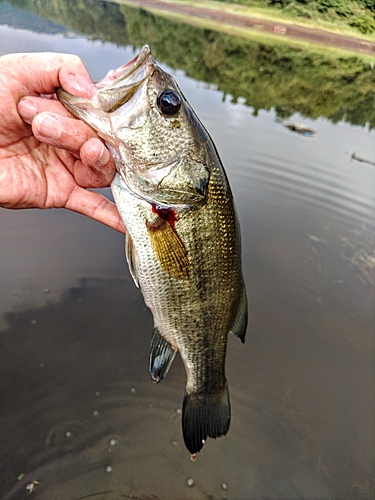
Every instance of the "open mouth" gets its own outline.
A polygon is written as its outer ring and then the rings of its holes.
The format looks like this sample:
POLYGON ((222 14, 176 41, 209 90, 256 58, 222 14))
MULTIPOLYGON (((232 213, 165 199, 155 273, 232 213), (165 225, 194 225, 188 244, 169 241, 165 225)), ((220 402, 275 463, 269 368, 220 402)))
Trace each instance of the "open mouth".
POLYGON ((56 91, 58 97, 63 103, 73 114, 77 115, 76 109, 82 110, 87 107, 99 109, 107 113, 111 113, 120 107, 131 98, 143 82, 153 73, 155 66, 149 47, 144 45, 137 56, 116 70, 111 70, 101 81, 96 84, 98 91, 94 99, 88 99, 74 96, 60 88, 56 91))
POLYGON ((106 86, 109 88, 117 88, 123 81, 129 77, 140 68, 151 54, 150 50, 148 45, 144 45, 140 51, 134 58, 115 70, 110 70, 106 76, 102 80, 95 85, 100 89, 106 86))
POLYGON ((110 113, 114 111, 121 106, 131 98, 139 87, 152 73, 154 68, 154 64, 149 47, 145 45, 137 56, 127 63, 116 70, 112 71, 97 85, 99 89, 97 96, 98 100, 103 111, 110 113))

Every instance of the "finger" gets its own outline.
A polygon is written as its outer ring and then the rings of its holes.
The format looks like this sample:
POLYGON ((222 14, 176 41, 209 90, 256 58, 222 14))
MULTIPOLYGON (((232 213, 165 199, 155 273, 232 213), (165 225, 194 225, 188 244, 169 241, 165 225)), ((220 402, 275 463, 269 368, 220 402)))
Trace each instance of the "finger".
POLYGON ((31 96, 27 96, 19 101, 17 108, 18 108, 18 112, 21 117, 26 123, 30 124, 37 114, 44 112, 48 112, 54 114, 58 114, 67 117, 72 117, 72 115, 59 101, 42 97, 31 96))
POLYGON ((110 177, 102 174, 100 170, 94 170, 89 167, 83 163, 78 159, 74 164, 73 170, 71 172, 74 177, 77 184, 82 187, 87 188, 101 188, 109 186, 114 176, 115 172, 110 177))
POLYGON ((121 218, 115 205, 102 195, 92 191, 88 191, 82 188, 78 187, 73 190, 65 206, 68 209, 89 217, 110 227, 124 234, 127 232, 121 218))
POLYGON ((72 118, 45 112, 36 115, 32 123, 32 129, 36 138, 40 141, 59 148, 68 150, 78 158, 80 150, 83 144, 90 139, 97 137, 96 133, 82 121, 72 118))
POLYGON ((43 52, 45 53, 23 54, 10 54, 2 57, 0 66, 4 66, 7 69, 6 74, 15 80, 16 92, 19 93, 19 98, 26 95, 54 94, 56 88, 61 86, 69 92, 75 95, 86 97, 90 97, 95 94, 96 89, 82 61, 78 56, 65 54, 51 53, 43 52), (22 83, 22 90, 19 84, 20 80, 22 83))
POLYGON ((84 143, 80 151, 82 163, 86 166, 96 175, 98 183, 97 187, 104 187, 109 185, 112 181, 116 172, 115 164, 112 156, 100 139, 93 138, 84 143))

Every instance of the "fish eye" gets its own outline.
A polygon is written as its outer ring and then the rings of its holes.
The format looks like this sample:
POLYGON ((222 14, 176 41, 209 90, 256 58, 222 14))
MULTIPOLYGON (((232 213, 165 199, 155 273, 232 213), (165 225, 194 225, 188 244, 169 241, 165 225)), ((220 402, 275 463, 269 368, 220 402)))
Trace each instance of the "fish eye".
POLYGON ((181 98, 179 94, 173 90, 167 89, 160 93, 157 99, 157 103, 158 107, 163 114, 170 115, 175 115, 179 111, 181 104, 181 98))

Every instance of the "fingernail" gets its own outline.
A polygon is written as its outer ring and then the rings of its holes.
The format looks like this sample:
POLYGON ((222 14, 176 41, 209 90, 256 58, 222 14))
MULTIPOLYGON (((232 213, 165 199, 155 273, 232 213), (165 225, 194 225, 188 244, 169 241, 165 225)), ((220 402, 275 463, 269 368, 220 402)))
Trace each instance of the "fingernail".
POLYGON ((18 111, 21 117, 25 122, 30 123, 31 123, 33 119, 37 113, 37 109, 33 102, 26 98, 23 98, 18 104, 18 111))
POLYGON ((61 134, 61 124, 59 120, 54 116, 50 114, 44 113, 39 118, 36 124, 35 124, 38 132, 40 136, 51 139, 58 139, 61 134))
POLYGON ((109 162, 110 158, 110 154, 107 148, 102 144, 101 150, 99 155, 97 159, 94 163, 94 167, 96 168, 100 168, 104 166, 109 162))

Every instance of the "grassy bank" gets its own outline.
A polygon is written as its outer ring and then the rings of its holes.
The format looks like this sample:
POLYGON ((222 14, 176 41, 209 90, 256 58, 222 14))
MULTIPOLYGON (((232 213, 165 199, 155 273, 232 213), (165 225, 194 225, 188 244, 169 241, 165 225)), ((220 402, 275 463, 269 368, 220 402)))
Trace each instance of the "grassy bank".
MULTIPOLYGON (((375 4, 374 0, 232 0, 227 0, 228 3, 235 3, 252 7, 269 8, 277 10, 280 14, 290 16, 294 18, 303 18, 318 22, 323 21, 330 23, 348 26, 364 34, 370 34, 375 32, 375 4)), ((215 1, 222 2, 220 0, 215 1)))
POLYGON ((358 37, 372 41, 375 41, 375 0, 245 0, 162 0, 171 3, 177 3, 190 5, 199 8, 208 8, 246 16, 298 25, 314 29, 318 29, 346 36, 358 37))
MULTIPOLYGON (((177 0, 163 0, 161 5, 144 3, 139 4, 134 0, 106 0, 121 5, 128 5, 134 8, 141 8, 155 15, 203 29, 208 29, 252 40, 261 43, 281 43, 280 34, 275 33, 273 29, 275 25, 280 24, 280 19, 254 15, 250 16, 253 21, 251 28, 246 27, 230 20, 225 18, 225 13, 242 14, 244 19, 249 18, 248 11, 243 9, 238 5, 224 4, 225 9, 218 9, 218 2, 209 2, 199 1, 199 9, 197 1, 177 0), (199 10, 219 13, 220 20, 216 20, 214 16, 199 15, 199 10), (179 5, 192 7, 192 12, 188 14, 179 10, 179 5), (165 4, 169 5, 171 9, 164 9, 165 4), (267 29, 266 23, 271 24, 271 29, 267 29)), ((366 54, 362 46, 348 44, 344 46, 336 41, 336 45, 332 40, 316 40, 311 34, 308 40, 298 39, 298 43, 293 36, 282 36, 282 43, 295 47, 297 42, 299 47, 309 49, 314 39, 314 51, 330 52, 338 57, 357 56, 368 62, 374 63, 374 56, 370 49, 366 54)), ((344 38, 362 41, 364 38, 353 35, 344 38)), ((331 32, 319 30, 319 33, 325 33, 330 36, 331 32)), ((290 27, 296 27, 296 23, 290 22, 290 27)), ((375 43, 375 39, 368 39, 367 42, 375 43)), ((281 24, 289 24, 285 20, 281 24)), ((337 36, 337 32, 332 35, 337 36)))

